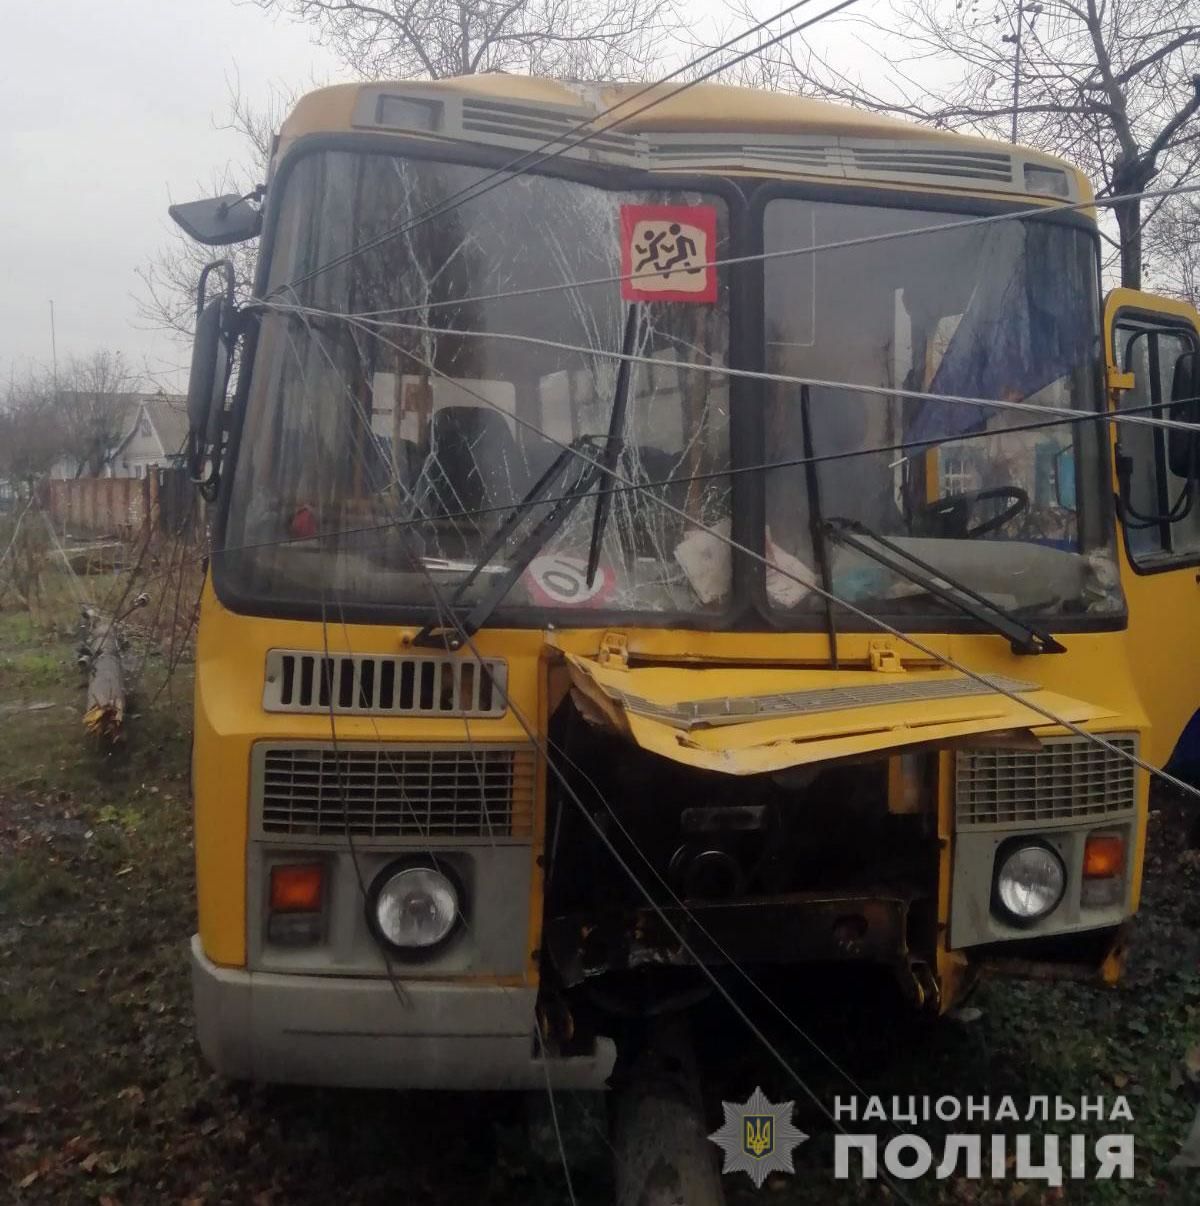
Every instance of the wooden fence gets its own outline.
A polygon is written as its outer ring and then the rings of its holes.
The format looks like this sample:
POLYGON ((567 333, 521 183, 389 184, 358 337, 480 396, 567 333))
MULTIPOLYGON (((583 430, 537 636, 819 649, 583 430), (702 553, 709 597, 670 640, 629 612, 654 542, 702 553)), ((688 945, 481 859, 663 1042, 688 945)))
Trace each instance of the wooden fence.
POLYGON ((109 536, 124 540, 136 538, 149 522, 157 532, 173 537, 190 537, 202 532, 205 520, 204 504, 183 469, 150 469, 145 478, 82 478, 71 480, 51 480, 45 483, 43 505, 58 529, 72 536, 90 537, 109 536))

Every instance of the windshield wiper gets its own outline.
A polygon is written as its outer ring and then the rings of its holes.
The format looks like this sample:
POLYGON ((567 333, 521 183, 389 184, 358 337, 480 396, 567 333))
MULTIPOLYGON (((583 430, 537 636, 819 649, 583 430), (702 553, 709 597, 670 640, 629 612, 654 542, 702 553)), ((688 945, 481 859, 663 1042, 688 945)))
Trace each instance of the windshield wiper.
POLYGON ((597 498, 586 570, 586 583, 589 588, 593 585, 601 551, 601 544, 609 511, 613 476, 624 446, 623 434, 631 371, 631 358, 635 352, 641 320, 641 308, 639 303, 633 301, 628 308, 622 342, 622 357, 619 362, 606 442, 600 462, 604 478, 597 498))
POLYGON ((509 514, 486 544, 470 570, 444 605, 451 610, 457 607, 470 587, 508 543, 532 507, 553 502, 548 510, 516 547, 487 591, 457 626, 447 626, 436 620, 428 621, 413 639, 412 645, 457 649, 483 625, 546 543, 562 526, 581 501, 591 493, 600 473, 598 439, 593 436, 581 436, 565 447, 509 514))
POLYGON ((871 558, 881 565, 918 586, 931 595, 949 604, 1008 638, 1013 652, 1019 654, 1063 653, 1066 649, 1051 634, 1026 622, 967 585, 927 562, 857 520, 838 517, 827 521, 826 530, 831 538, 871 558))
POLYGON ((447 602, 450 610, 458 606, 466 592, 513 535, 528 511, 549 498, 556 486, 560 491, 552 507, 521 541, 490 588, 457 627, 448 627, 437 621, 427 622, 413 639, 413 645, 458 648, 485 623, 544 545, 563 525, 582 499, 596 490, 596 504, 585 577, 589 587, 594 583, 609 507, 612 482, 621 453, 633 354, 641 321, 641 306, 632 302, 627 313, 608 429, 601 448, 595 436, 579 437, 563 450, 506 518, 447 602))

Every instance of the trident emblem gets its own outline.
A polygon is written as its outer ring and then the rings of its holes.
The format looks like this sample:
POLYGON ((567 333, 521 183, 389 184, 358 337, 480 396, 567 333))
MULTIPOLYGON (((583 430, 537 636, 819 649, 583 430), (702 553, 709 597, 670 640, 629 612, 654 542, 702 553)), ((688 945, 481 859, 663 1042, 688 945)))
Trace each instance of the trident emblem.
POLYGON ((745 1152, 756 1160, 770 1155, 774 1149, 773 1115, 744 1115, 744 1132, 743 1147, 745 1152))

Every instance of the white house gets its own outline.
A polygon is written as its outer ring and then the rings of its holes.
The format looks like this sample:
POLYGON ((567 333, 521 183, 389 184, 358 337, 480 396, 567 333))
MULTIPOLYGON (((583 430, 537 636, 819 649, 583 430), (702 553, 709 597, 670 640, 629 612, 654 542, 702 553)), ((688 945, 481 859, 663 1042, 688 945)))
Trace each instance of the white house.
POLYGON ((149 469, 182 466, 188 427, 186 404, 184 398, 161 395, 138 396, 132 409, 132 419, 127 433, 108 458, 105 476, 144 478, 149 469))
MULTIPOLYGON (((108 453, 100 476, 144 478, 149 469, 179 466, 183 464, 184 443, 188 428, 185 398, 161 394, 130 394, 120 428, 122 433, 113 447, 108 453)), ((78 463, 70 457, 62 457, 51 469, 50 478, 72 479, 78 476, 78 463)))

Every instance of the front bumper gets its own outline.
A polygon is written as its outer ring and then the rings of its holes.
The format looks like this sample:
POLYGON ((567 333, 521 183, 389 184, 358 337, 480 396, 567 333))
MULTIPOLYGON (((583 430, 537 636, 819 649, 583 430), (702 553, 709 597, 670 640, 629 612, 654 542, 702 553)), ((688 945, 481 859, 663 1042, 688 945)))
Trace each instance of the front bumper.
POLYGON ((592 1054, 545 1060, 535 1057, 535 989, 410 980, 400 983, 403 1004, 386 979, 258 973, 218 966, 205 957, 197 934, 191 940, 193 992, 198 1041, 207 1060, 221 1075, 260 1082, 399 1089, 545 1089, 547 1074, 554 1089, 602 1089, 615 1061, 615 1044, 600 1036, 592 1054))

